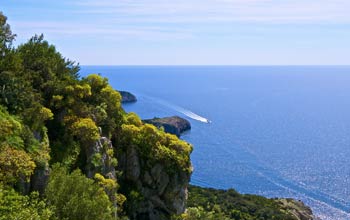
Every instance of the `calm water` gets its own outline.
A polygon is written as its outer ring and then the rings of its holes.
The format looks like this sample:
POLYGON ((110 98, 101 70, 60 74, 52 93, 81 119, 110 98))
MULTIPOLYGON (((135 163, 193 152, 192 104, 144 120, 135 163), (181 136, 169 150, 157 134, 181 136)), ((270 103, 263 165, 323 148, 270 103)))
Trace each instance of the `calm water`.
POLYGON ((138 103, 124 105, 125 110, 136 112, 143 118, 148 118, 177 115, 189 119, 192 125, 192 130, 181 137, 194 145, 192 159, 195 170, 192 176, 192 184, 218 188, 227 188, 232 187, 243 193, 252 193, 272 197, 292 197, 301 199, 313 208, 314 212, 322 219, 350 219, 350 155, 350 67, 223 67, 171 67, 150 67, 82 66, 81 76, 91 73, 100 73, 108 78, 114 89, 130 91, 138 97, 138 103), (203 118, 209 119, 212 123, 202 123, 203 118))

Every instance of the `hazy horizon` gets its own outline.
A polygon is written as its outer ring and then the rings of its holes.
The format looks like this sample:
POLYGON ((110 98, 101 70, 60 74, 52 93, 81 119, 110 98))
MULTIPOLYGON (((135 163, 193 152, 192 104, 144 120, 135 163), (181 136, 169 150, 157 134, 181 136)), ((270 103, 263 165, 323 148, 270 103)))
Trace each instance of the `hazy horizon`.
POLYGON ((310 66, 311 67, 318 67, 316 66, 323 67, 346 67, 350 66, 350 64, 323 64, 325 65, 319 64, 264 64, 260 65, 252 64, 243 65, 239 64, 129 64, 131 65, 125 64, 80 64, 80 66, 116 66, 123 67, 123 66, 127 67, 131 66, 138 67, 138 66, 143 67, 157 67, 167 66, 182 67, 180 66, 188 67, 192 67, 190 66, 197 67, 195 66, 222 67, 228 66, 237 67, 275 67, 300 67, 298 66, 306 67, 310 66))

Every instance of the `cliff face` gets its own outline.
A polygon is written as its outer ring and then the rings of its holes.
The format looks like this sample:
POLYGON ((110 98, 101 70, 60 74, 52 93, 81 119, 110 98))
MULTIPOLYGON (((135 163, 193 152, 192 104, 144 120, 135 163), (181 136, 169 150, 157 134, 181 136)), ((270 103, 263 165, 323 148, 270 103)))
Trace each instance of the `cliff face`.
POLYGON ((120 94, 122 98, 122 103, 132 103, 137 101, 137 100, 136 96, 129 92, 125 91, 119 91, 120 94))
POLYGON ((193 212, 197 213, 198 219, 205 218, 206 214, 202 212, 211 213, 213 219, 261 219, 268 220, 272 219, 289 220, 311 220, 316 219, 313 215, 311 209, 301 202, 293 199, 274 199, 262 197, 257 195, 241 194, 233 189, 224 190, 220 189, 206 188, 195 186, 189 186, 189 197, 187 203, 188 211, 184 214, 190 217, 193 216, 193 212), (197 207, 201 207, 203 211, 199 212, 200 209, 197 207))
POLYGON ((281 206, 281 207, 293 216, 298 220, 311 220, 315 219, 315 218, 310 207, 306 206, 302 201, 298 201, 293 199, 278 199, 276 200, 281 206))
POLYGON ((106 137, 100 137, 94 144, 87 149, 87 157, 86 170, 86 174, 89 178, 93 178, 96 173, 99 173, 110 179, 112 179, 116 180, 116 171, 114 166, 116 165, 113 161, 113 146, 111 140, 110 140, 106 137))
POLYGON ((180 117, 176 116, 172 116, 172 117, 159 118, 149 119, 143 120, 144 123, 147 123, 152 124, 157 127, 159 128, 163 127, 165 132, 177 135, 178 137, 184 132, 191 129, 191 125, 189 121, 180 117))
POLYGON ((182 214, 185 210, 185 204, 187 197, 187 189, 190 179, 190 174, 186 172, 172 172, 166 169, 165 164, 157 163, 147 168, 146 167, 149 161, 141 158, 136 147, 129 147, 126 151, 121 154, 118 158, 120 170, 123 171, 122 179, 121 181, 130 186, 132 186, 138 197, 135 201, 131 208, 133 213, 131 217, 132 219, 149 220, 157 220, 170 219, 170 215, 175 214, 182 214))

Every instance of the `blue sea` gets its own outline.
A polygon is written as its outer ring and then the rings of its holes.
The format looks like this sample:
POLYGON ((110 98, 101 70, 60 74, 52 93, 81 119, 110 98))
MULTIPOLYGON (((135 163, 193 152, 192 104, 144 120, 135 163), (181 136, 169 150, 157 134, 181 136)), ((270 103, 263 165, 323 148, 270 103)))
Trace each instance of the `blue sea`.
POLYGON ((108 78, 114 89, 130 91, 137 96, 138 101, 133 104, 125 104, 124 109, 128 112, 136 112, 142 119, 176 115, 189 119, 193 129, 180 137, 194 145, 194 150, 191 156, 194 168, 191 183, 200 186, 219 188, 234 188, 242 193, 257 194, 269 197, 293 197, 301 200, 310 206, 318 217, 325 220, 350 219, 350 66, 82 66, 81 76, 91 73, 98 73, 108 78), (205 123, 207 118, 212 123, 205 123))

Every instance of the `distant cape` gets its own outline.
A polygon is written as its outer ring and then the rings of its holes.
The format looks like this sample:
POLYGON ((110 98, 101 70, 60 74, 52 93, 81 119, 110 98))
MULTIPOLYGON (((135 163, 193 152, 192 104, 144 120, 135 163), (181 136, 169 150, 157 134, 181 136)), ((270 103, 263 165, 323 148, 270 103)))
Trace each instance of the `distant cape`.
POLYGON ((133 103, 137 101, 137 99, 135 95, 129 92, 125 91, 118 91, 122 97, 122 103, 133 103))

